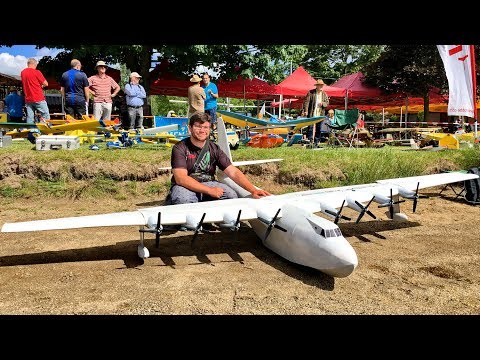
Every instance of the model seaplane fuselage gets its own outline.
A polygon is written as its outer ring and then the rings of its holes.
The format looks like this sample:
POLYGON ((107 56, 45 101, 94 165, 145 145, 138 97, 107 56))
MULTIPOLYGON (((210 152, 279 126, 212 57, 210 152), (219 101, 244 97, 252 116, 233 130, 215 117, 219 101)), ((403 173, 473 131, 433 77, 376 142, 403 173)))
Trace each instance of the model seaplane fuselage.
MULTIPOLYGON (((155 234, 157 247, 159 245, 160 235, 166 225, 181 225, 195 232, 194 239, 203 229, 204 223, 217 223, 222 228, 238 232, 241 221, 248 221, 265 246, 290 261, 319 270, 334 277, 345 277, 352 273, 358 264, 358 259, 355 251, 336 224, 340 219, 352 220, 341 213, 345 206, 359 213, 355 221, 359 222, 366 213, 370 217, 377 218, 368 208, 373 202, 387 208, 386 217, 395 220, 406 220, 407 216, 400 212, 400 203, 406 200, 412 200, 414 212, 419 198, 419 189, 478 178, 475 174, 455 172, 404 178, 380 180, 375 183, 304 191, 253 199, 248 192, 236 184, 221 171, 217 174, 219 180, 230 186, 237 192, 239 199, 220 200, 197 203, 162 206, 117 213, 12 223, 4 223, 1 232, 17 232, 85 228, 94 227, 135 225, 140 226, 140 243, 138 247, 138 255, 143 258, 149 257, 149 251, 144 245, 144 233, 155 234), (332 221, 316 214, 321 213, 332 218, 332 221)), ((231 157, 223 120, 218 118, 218 144, 227 155, 231 157)))

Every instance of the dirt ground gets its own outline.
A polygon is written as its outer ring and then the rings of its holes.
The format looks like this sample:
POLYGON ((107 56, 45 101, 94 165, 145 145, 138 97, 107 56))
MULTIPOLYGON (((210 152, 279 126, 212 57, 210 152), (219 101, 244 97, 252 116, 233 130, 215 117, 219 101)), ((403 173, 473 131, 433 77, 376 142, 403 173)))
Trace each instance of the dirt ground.
MULTIPOLYGON (((191 246, 192 231, 162 234, 160 248, 155 248, 154 236, 149 236, 146 244, 152 256, 144 261, 137 257, 138 227, 124 227, 24 233, 0 233, 0 314, 303 314, 480 314, 480 246, 478 231, 480 207, 468 205, 449 190, 441 197, 438 189, 429 189, 428 199, 420 199, 416 213, 412 213, 411 201, 400 205, 410 220, 404 223, 387 220, 383 209, 371 207, 378 220, 364 218, 359 224, 339 222, 340 228, 357 253, 359 261, 357 269, 347 278, 332 278, 317 271, 288 262, 263 246, 246 222, 236 236, 229 232, 201 234, 191 246)), ((91 202, 39 198, 3 203, 0 213, 0 224, 28 219, 40 219, 130 210, 155 204, 146 199, 125 200, 101 199, 91 202)), ((356 216, 347 208, 343 214, 356 216)))

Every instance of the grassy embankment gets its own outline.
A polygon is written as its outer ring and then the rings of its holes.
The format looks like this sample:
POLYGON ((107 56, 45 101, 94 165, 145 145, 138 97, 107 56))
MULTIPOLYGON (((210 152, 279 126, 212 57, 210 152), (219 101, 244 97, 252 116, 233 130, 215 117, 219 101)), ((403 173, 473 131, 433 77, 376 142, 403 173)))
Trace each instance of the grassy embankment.
MULTIPOLYGON (((38 196, 84 199, 108 196, 123 199, 134 196, 149 196, 160 198, 165 195, 170 185, 170 173, 157 169, 162 166, 169 166, 171 149, 161 145, 137 145, 131 148, 116 150, 107 150, 102 143, 99 151, 89 150, 87 144, 82 145, 80 149, 72 151, 35 151, 33 145, 25 141, 5 148, 0 148, 0 198, 4 201, 13 201, 16 197, 31 198, 38 196)), ((278 193, 315 188, 367 183, 380 179, 437 173, 443 170, 457 170, 480 166, 480 151, 478 147, 469 149, 436 151, 405 151, 395 147, 386 147, 378 149, 350 149, 346 148, 315 150, 300 148, 282 147, 270 149, 242 147, 232 153, 233 159, 238 161, 255 159, 284 158, 280 163, 242 167, 254 183, 278 193)))

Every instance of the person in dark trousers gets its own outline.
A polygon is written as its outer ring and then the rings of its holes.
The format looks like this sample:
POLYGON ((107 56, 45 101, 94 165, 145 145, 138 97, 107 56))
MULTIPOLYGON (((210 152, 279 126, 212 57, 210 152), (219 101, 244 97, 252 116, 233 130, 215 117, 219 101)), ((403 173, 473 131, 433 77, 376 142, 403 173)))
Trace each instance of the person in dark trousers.
POLYGON ((130 119, 129 130, 138 129, 143 129, 143 108, 144 102, 146 98, 146 93, 144 87, 141 85, 139 83, 141 76, 136 72, 132 72, 130 75, 130 83, 126 84, 124 89, 126 96, 126 102, 130 119))
POLYGON ((239 169, 232 164, 229 158, 216 143, 209 141, 211 126, 209 115, 203 112, 195 112, 189 119, 190 136, 175 144, 172 149, 171 165, 173 174, 171 182, 172 184, 167 202, 172 204, 191 203, 213 200, 237 198, 237 193, 229 186, 216 180, 215 175, 217 166, 233 181, 251 194, 253 198, 258 198, 271 195, 269 192, 255 187, 239 169))

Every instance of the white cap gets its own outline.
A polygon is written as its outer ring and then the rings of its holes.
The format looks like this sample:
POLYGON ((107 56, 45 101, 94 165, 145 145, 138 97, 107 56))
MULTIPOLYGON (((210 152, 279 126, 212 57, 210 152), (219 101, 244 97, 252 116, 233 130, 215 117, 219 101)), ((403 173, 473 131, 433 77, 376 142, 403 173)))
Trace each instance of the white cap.
POLYGON ((130 77, 135 77, 140 78, 143 77, 139 75, 138 72, 132 72, 130 75, 130 77))

